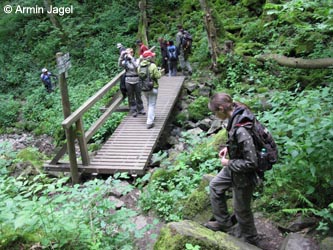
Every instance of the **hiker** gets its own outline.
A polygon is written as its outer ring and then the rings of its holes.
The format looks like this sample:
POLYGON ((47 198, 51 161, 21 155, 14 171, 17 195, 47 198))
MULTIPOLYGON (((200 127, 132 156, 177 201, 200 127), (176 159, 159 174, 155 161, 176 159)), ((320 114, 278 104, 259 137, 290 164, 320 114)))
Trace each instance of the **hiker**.
POLYGON ((149 91, 143 92, 147 100, 147 119, 146 123, 147 125, 147 129, 150 129, 154 127, 155 114, 155 110, 158 92, 158 86, 159 88, 158 79, 161 78, 161 73, 154 62, 155 58, 155 53, 149 50, 147 50, 142 54, 143 59, 140 64, 138 70, 139 73, 142 66, 143 67, 147 66, 148 68, 149 76, 151 79, 153 83, 153 88, 149 91))
POLYGON ((136 43, 139 48, 139 56, 141 57, 146 50, 148 50, 148 47, 146 45, 145 46, 141 40, 137 40, 136 43))
POLYGON ((178 32, 176 35, 176 44, 175 44, 177 48, 180 65, 181 68, 184 75, 188 74, 191 75, 192 75, 192 69, 190 64, 188 60, 191 52, 191 46, 185 46, 185 34, 188 34, 188 32, 184 30, 182 25, 177 25, 178 31, 178 32))
POLYGON ((47 92, 50 93, 54 90, 53 83, 52 85, 51 77, 55 77, 53 78, 57 79, 57 76, 54 75, 45 68, 43 68, 42 71, 42 73, 40 77, 45 87, 47 92))
POLYGON ((252 113, 246 105, 238 102, 233 102, 233 99, 228 94, 222 93, 217 93, 211 97, 208 107, 216 116, 222 120, 228 119, 227 132, 228 130, 228 142, 226 147, 222 148, 219 155, 223 168, 211 181, 209 185, 210 191, 210 198, 214 219, 204 224, 204 226, 212 230, 217 231, 231 232, 231 227, 238 222, 234 236, 240 238, 249 243, 260 247, 262 241, 258 235, 254 222, 254 218, 251 209, 251 200, 258 178, 255 171, 258 166, 258 159, 254 142, 252 137, 246 128, 237 126, 237 124, 241 124, 245 121, 251 121, 252 113), (234 214, 232 217, 228 212, 226 191, 232 187, 233 198, 234 214))
POLYGON ((143 104, 141 96, 141 89, 139 84, 139 79, 137 71, 139 61, 134 56, 134 52, 132 48, 127 48, 124 53, 121 57, 123 57, 119 60, 121 61, 121 66, 125 68, 125 82, 126 90, 128 98, 128 102, 130 111, 130 113, 133 117, 137 117, 138 113, 139 114, 145 115, 143 104))
POLYGON ((167 52, 168 63, 169 71, 169 76, 177 76, 177 66, 178 58, 177 49, 172 40, 171 39, 168 43, 167 52))
POLYGON ((165 38, 160 37, 159 36, 158 41, 160 45, 161 55, 161 65, 163 70, 164 68, 164 73, 167 74, 168 74, 169 71, 168 64, 167 50, 168 42, 163 39, 165 38))
POLYGON ((119 53, 121 56, 122 53, 126 51, 126 49, 121 43, 117 43, 117 46, 116 44, 118 51, 119 49, 119 53))

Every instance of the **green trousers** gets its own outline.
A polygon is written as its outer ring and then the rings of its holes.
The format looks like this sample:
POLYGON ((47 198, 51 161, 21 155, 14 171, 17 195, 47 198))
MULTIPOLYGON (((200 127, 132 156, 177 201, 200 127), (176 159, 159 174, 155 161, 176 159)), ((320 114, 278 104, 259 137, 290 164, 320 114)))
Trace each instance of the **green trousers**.
POLYGON ((233 182, 232 173, 228 167, 224 167, 210 182, 210 198, 212 209, 213 214, 215 218, 218 222, 227 226, 227 227, 232 226, 231 217, 228 211, 226 193, 228 189, 232 188, 233 198, 233 205, 234 213, 236 217, 238 223, 235 237, 242 238, 245 240, 251 239, 257 236, 257 231, 254 223, 254 219, 253 214, 251 210, 251 201, 255 186, 251 183, 239 185, 233 182))

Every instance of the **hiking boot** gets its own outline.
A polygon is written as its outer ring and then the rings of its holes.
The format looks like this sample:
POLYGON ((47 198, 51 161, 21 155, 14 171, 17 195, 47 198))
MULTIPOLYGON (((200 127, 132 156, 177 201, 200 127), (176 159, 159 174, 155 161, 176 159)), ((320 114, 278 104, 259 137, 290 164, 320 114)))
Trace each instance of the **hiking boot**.
POLYGON ((139 114, 144 115, 146 115, 146 112, 144 111, 140 111, 139 114))
POLYGON ((232 226, 228 226, 224 224, 222 224, 216 221, 210 221, 204 224, 205 227, 214 231, 218 231, 227 232, 231 229, 232 226))
POLYGON ((245 239, 246 242, 255 246, 261 249, 266 250, 270 250, 272 247, 269 239, 264 237, 263 235, 256 235, 256 236, 248 238, 245 239))
POLYGON ((133 117, 137 117, 137 112, 133 112, 132 115, 133 117))
POLYGON ((147 129, 150 129, 154 127, 154 126, 153 122, 152 124, 147 124, 147 129))

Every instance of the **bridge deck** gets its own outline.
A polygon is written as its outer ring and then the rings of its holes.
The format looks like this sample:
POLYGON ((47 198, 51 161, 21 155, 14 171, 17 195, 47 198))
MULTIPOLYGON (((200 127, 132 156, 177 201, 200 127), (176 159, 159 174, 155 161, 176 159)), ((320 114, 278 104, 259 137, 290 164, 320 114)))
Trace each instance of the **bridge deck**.
MULTIPOLYGON (((155 126, 150 129, 146 129, 146 115, 139 115, 135 117, 127 115, 111 136, 92 159, 89 166, 78 165, 79 171, 87 173, 98 173, 111 174, 119 172, 127 172, 132 175, 143 175, 148 164, 154 149, 162 132, 170 114, 176 102, 184 80, 184 76, 171 77, 163 76, 159 81, 160 86, 157 101, 155 113, 155 126)), ((54 166, 50 165, 45 167, 46 170, 53 171, 70 171, 69 164, 58 164, 54 166)), ((143 100, 146 98, 143 95, 143 100)), ((147 111, 146 106, 144 111, 147 111)))

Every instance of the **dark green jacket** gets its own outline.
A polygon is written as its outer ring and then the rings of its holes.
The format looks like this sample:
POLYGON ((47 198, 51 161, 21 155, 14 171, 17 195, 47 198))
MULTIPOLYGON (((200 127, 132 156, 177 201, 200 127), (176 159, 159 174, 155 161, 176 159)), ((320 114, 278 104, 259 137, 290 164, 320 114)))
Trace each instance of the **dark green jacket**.
POLYGON ((249 110, 242 107, 236 107, 235 111, 230 119, 227 127, 228 135, 228 144, 229 162, 228 167, 232 172, 233 183, 237 187, 244 187, 256 183, 257 176, 255 172, 258 166, 258 160, 255 147, 252 137, 246 128, 254 121, 254 116, 249 110))

